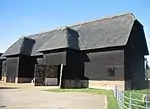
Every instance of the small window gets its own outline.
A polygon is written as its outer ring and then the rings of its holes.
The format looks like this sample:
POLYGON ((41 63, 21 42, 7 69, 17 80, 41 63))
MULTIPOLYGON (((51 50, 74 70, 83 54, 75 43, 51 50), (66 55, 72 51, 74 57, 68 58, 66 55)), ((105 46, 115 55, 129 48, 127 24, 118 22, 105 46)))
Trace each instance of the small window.
POLYGON ((108 68, 107 70, 108 74, 108 76, 113 77, 115 76, 115 68, 113 66, 112 68, 108 68))

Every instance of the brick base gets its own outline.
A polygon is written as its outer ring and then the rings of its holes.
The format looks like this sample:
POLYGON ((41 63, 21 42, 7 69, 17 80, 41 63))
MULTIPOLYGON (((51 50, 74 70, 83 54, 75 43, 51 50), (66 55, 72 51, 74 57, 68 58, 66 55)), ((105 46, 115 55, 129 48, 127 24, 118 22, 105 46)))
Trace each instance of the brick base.
POLYGON ((15 83, 31 83, 34 78, 20 78, 16 77, 16 79, 15 83))
POLYGON ((94 80, 88 80, 90 81, 84 80, 63 80, 64 86, 65 88, 69 88, 78 87, 78 88, 83 87, 95 88, 100 89, 106 89, 110 90, 115 88, 115 85, 117 85, 117 89, 121 90, 125 90, 125 82, 123 81, 108 81, 104 80, 106 81, 102 80, 101 81, 99 80, 100 81, 94 80))
POLYGON ((59 79, 55 78, 45 78, 45 85, 48 86, 57 86, 58 85, 58 81, 57 80, 59 79))
MULTIPOLYGON (((33 79, 34 78, 20 78, 16 77, 15 79, 15 83, 31 83, 33 79)), ((7 77, 2 76, 2 77, 1 81, 6 82, 7 77)))
POLYGON ((86 80, 69 80, 65 79, 67 80, 63 80, 64 87, 67 88, 76 88, 74 87, 79 88, 87 88, 88 86, 88 81, 86 80))
POLYGON ((116 88, 115 87, 116 84, 117 86, 117 88, 121 90, 124 90, 125 84, 125 82, 123 81, 105 81, 107 80, 103 81, 105 80, 100 81, 94 80, 89 80, 89 88, 93 88, 104 89, 108 89, 108 90, 116 88))

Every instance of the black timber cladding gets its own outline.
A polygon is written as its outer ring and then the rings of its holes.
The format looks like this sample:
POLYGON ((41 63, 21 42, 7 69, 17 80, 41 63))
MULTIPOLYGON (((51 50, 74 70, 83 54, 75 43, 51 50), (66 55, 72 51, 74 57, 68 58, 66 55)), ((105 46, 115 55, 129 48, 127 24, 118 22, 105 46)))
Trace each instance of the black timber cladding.
POLYGON ((84 70, 85 62, 88 62, 89 60, 87 56, 84 52, 78 51, 76 50, 68 49, 67 52, 66 64, 64 68, 64 72, 63 77, 65 79, 70 79, 74 80, 75 79, 79 79, 83 80, 85 79, 84 74, 84 70))
POLYGON ((2 63, 2 76, 6 77, 6 60, 3 60, 2 63))
MULTIPOLYGON (((86 85, 82 87, 88 87, 88 80, 95 80, 99 81, 104 80, 108 80, 112 81, 117 80, 124 80, 124 50, 120 50, 112 48, 111 49, 109 48, 110 49, 100 50, 93 50, 84 52, 82 51, 78 51, 70 49, 67 50, 67 55, 66 64, 63 69, 62 89, 63 88, 71 87, 68 85, 70 84, 66 84, 65 81, 66 80, 75 80, 73 81, 80 80, 86 80, 86 81, 84 84, 86 85), (114 74, 115 72, 114 76, 109 76, 108 71, 110 68, 114 68, 115 69, 114 74)), ((121 48, 118 49, 122 49, 122 46, 121 48)), ((74 87, 73 85, 72 87, 74 87)))
POLYGON ((2 71, 2 61, 0 61, 0 79, 1 81, 2 71))
POLYGON ((127 81, 131 81, 131 89, 139 89, 144 87, 145 74, 144 61, 144 55, 145 53, 148 54, 146 51, 147 47, 144 43, 145 43, 145 38, 143 30, 143 27, 137 22, 135 22, 135 26, 134 24, 132 31, 130 32, 132 33, 127 45, 127 47, 125 49, 125 73, 126 71, 125 80, 127 81))
MULTIPOLYGON (((0 60, 0 79, 1 81, 2 71, 2 60, 0 60)), ((0 57, 2 54, 3 53, 0 53, 0 57)))
POLYGON ((116 50, 114 51, 105 51, 101 52, 103 51, 91 52, 92 53, 88 52, 87 55, 89 59, 89 62, 86 62, 85 67, 85 77, 89 78, 89 80, 124 80, 124 51, 122 50, 116 50), (114 68, 115 72, 114 70, 114 75, 113 77, 109 76, 108 71, 110 68, 114 68))
POLYGON ((19 68, 18 77, 21 78, 34 78, 34 68, 36 63, 36 59, 34 57, 24 56, 21 55, 19 59, 19 68))
POLYGON ((66 65, 66 49, 61 49, 59 50, 58 50, 47 52, 42 53, 44 54, 44 60, 47 66, 48 65, 62 65, 60 64, 66 65))
POLYGON ((6 73, 7 77, 6 81, 9 82, 15 82, 15 78, 18 77, 18 73, 19 61, 19 57, 8 57, 6 60, 6 71, 7 75, 6 73))

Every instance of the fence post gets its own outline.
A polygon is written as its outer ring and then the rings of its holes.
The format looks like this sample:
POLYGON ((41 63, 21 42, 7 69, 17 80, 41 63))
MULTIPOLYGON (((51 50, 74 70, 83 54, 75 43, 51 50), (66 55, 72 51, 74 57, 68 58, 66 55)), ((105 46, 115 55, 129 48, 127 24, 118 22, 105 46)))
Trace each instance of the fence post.
POLYGON ((122 105, 123 105, 122 109, 124 109, 124 91, 122 91, 122 99, 123 99, 122 103, 123 101, 122 105))
POLYGON ((115 88, 114 86, 114 92, 113 90, 114 94, 115 98, 116 97, 115 92, 116 94, 115 88))
POLYGON ((119 104, 119 107, 122 108, 121 105, 120 96, 120 92, 121 91, 117 90, 117 94, 118 98, 117 100, 119 104))
POLYGON ((119 98, 119 93, 120 93, 118 89, 116 90, 117 94, 116 92, 117 96, 117 101, 119 101, 120 103, 119 98))
POLYGON ((114 95, 117 99, 117 86, 115 85, 114 91, 114 95))
POLYGON ((148 109, 148 95, 146 93, 146 109, 148 109))
POLYGON ((132 109, 132 95, 130 91, 130 98, 129 109, 132 109))

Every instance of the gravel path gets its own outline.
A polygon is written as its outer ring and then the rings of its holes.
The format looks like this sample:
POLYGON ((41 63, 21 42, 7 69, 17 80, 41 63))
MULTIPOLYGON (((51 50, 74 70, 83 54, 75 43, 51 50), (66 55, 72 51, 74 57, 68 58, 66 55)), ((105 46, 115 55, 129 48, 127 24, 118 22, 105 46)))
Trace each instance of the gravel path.
POLYGON ((106 109, 105 102, 106 100, 104 96, 78 92, 52 92, 42 91, 38 89, 32 88, 26 89, 9 89, 1 88, 0 91, 0 109, 106 109))

